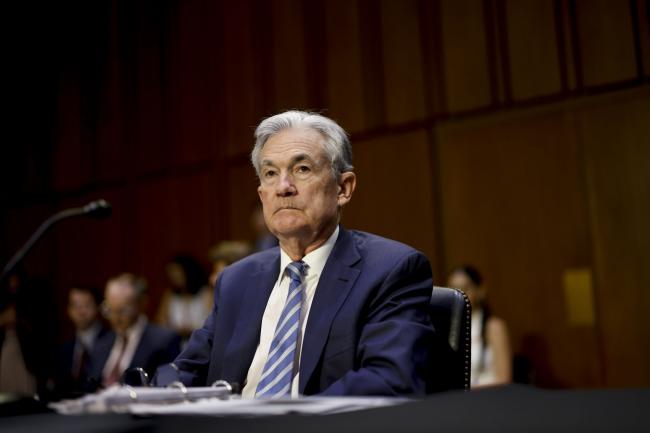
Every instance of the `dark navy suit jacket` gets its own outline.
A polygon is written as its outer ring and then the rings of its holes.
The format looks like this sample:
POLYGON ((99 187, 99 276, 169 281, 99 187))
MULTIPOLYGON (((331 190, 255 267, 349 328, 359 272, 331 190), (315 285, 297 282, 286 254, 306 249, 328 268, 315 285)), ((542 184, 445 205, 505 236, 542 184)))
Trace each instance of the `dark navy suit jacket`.
MULTIPOLYGON (((75 368, 75 350, 77 343, 77 338, 73 337, 72 339, 68 340, 60 347, 54 373, 55 388, 54 393, 57 397, 65 397, 76 396, 76 394, 83 393, 88 391, 88 376, 92 370, 91 361, 91 353, 88 353, 88 358, 83 360, 84 364, 81 368, 81 373, 80 377, 73 377, 73 368, 75 368)), ((106 327, 102 325, 97 334, 95 341, 101 340, 109 331, 106 327)))
MULTIPOLYGON (((345 230, 341 227, 337 241, 321 275, 311 307, 305 332, 301 357, 299 390, 302 395, 383 395, 424 394, 431 356, 433 329, 428 316, 428 305, 432 289, 431 265, 423 254, 406 245, 367 233, 345 230)), ((262 317, 271 291, 279 275, 280 253, 276 247, 245 258, 225 269, 216 283, 214 309, 202 327, 193 333, 187 347, 174 362, 180 368, 180 380, 187 385, 203 386, 222 379, 243 385, 259 342, 262 317)), ((158 384, 165 384, 163 378, 158 384)))
MULTIPOLYGON (((180 336, 174 332, 165 328, 149 323, 148 322, 128 368, 140 367, 144 369, 151 378, 157 368, 173 361, 180 351, 180 336)), ((111 330, 96 341, 91 357, 91 369, 89 375, 89 379, 96 387, 102 382, 102 373, 111 351, 116 337, 116 334, 111 330)))

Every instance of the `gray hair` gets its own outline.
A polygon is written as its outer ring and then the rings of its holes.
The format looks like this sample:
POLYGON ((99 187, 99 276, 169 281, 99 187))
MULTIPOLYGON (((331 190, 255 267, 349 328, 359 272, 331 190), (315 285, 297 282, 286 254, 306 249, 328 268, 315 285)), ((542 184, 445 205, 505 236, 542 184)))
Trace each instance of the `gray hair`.
POLYGON ((285 129, 303 127, 318 131, 324 138, 324 146, 331 163, 333 175, 338 178, 341 173, 353 171, 351 145, 346 132, 333 120, 316 113, 296 110, 290 110, 264 119, 257 127, 254 135, 255 139, 254 147, 251 153, 251 161, 259 177, 260 173, 260 153, 265 144, 270 137, 285 129))
POLYGON ((113 277, 108 280, 107 285, 111 283, 115 283, 124 284, 129 286, 133 288, 136 300, 141 300, 147 293, 148 285, 147 281, 144 277, 128 272, 124 272, 113 277))

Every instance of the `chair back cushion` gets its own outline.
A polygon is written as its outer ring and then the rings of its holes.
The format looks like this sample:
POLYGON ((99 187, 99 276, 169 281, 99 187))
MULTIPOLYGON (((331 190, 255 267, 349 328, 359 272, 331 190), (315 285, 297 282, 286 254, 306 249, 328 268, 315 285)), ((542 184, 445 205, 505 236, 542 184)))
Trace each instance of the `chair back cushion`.
POLYGON ((460 290, 434 286, 430 303, 430 317, 436 332, 434 344, 432 374, 428 391, 430 393, 447 390, 456 389, 468 390, 470 386, 471 360, 471 308, 469 300, 465 294, 460 290))

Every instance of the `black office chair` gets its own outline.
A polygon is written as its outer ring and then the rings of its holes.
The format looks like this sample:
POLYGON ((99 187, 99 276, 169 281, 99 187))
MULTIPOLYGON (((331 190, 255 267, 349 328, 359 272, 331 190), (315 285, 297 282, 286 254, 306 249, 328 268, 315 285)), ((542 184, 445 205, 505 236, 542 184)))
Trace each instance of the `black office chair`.
POLYGON ((469 390, 471 377, 471 307, 468 297, 460 290, 434 286, 430 302, 430 317, 436 332, 433 355, 432 375, 427 392, 430 393, 448 390, 469 390))

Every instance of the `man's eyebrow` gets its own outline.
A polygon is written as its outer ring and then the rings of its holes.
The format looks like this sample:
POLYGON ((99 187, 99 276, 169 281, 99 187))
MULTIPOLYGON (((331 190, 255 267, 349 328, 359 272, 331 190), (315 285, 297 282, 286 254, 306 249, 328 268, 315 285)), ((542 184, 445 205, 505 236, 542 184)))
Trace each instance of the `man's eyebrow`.
POLYGON ((266 166, 275 166, 275 165, 271 160, 265 159, 261 161, 261 165, 266 166))
MULTIPOLYGON (((300 153, 302 154, 298 154, 291 158, 289 165, 292 166, 300 162, 307 161, 314 163, 315 163, 314 159, 309 155, 305 153, 300 153)), ((267 166, 276 167, 276 165, 273 161, 268 159, 265 159, 261 161, 261 166, 267 166)))
POLYGON ((291 159, 291 165, 295 165, 294 164, 307 160, 306 161, 314 162, 314 160, 307 154, 302 153, 295 156, 291 159))

